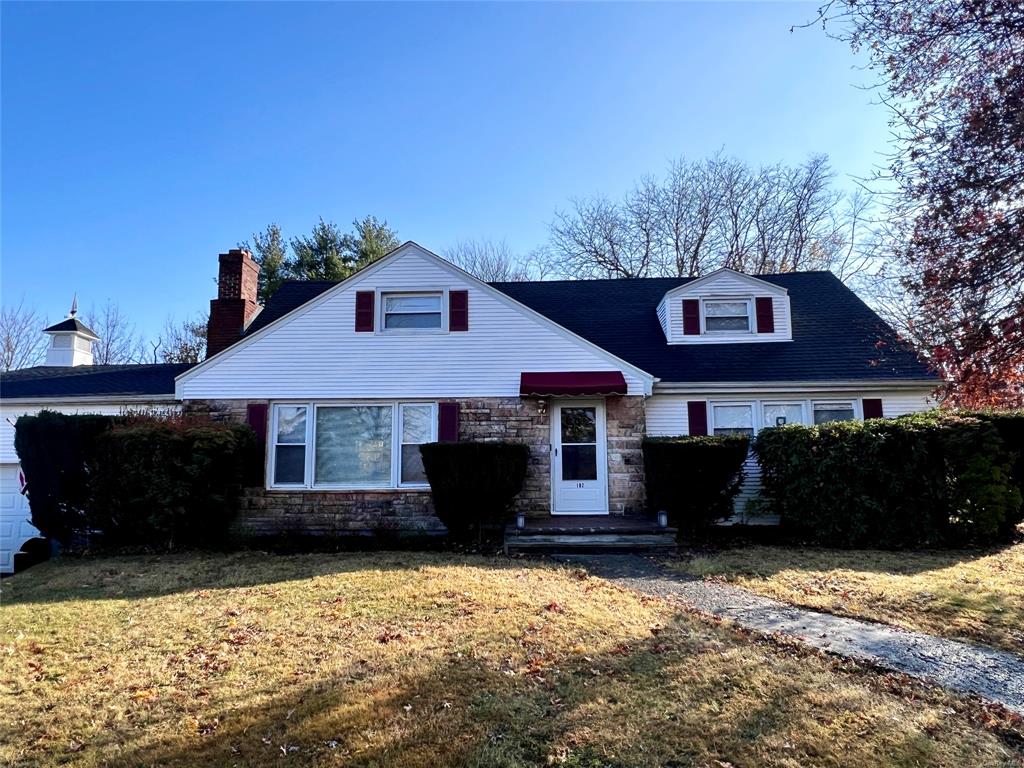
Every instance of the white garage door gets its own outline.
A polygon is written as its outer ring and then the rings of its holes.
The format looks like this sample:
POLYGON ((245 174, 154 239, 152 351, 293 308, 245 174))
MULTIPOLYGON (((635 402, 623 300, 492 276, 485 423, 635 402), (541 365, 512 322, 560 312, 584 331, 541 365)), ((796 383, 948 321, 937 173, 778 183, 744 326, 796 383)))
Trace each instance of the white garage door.
POLYGON ((13 573, 13 557, 27 540, 40 535, 38 530, 30 524, 30 512, 27 497, 20 493, 19 464, 0 464, 0 573, 13 573))

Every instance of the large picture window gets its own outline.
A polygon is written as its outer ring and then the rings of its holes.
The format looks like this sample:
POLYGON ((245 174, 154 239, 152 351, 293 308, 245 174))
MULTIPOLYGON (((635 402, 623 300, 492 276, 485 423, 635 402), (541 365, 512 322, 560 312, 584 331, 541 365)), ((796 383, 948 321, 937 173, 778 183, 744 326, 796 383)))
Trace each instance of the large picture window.
POLYGON ((307 404, 281 404, 274 407, 272 466, 271 478, 273 487, 350 488, 386 488, 404 486, 423 486, 427 484, 419 451, 420 444, 436 440, 437 413, 435 403, 383 403, 361 404, 311 403, 307 404))

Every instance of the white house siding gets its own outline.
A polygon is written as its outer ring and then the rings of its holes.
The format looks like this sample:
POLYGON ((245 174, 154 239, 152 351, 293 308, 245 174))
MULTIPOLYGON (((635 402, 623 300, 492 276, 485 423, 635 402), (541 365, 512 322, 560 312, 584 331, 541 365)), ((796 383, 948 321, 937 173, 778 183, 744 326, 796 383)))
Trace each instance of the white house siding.
POLYGON ((321 297, 179 379, 177 393, 180 399, 257 398, 438 398, 518 396, 522 371, 623 371, 630 394, 644 395, 646 383, 642 374, 510 301, 495 295, 493 290, 411 246, 405 251, 321 297), (355 293, 372 289, 390 291, 469 290, 469 328, 468 332, 356 333, 354 329, 355 293))
MULTIPOLYGON (((826 391, 783 393, 735 393, 655 394, 646 401, 647 435, 652 436, 668 436, 687 435, 689 431, 687 401, 734 401, 739 402, 762 401, 805 401, 805 413, 810 414, 811 401, 835 400, 844 401, 853 400, 860 416, 860 401, 864 398, 878 398, 882 399, 883 417, 888 418, 929 410, 935 406, 929 392, 870 392, 826 391)), ((735 515, 728 522, 761 524, 778 522, 769 517, 752 515, 748 511, 751 503, 759 497, 761 486, 761 469, 753 453, 744 464, 745 480, 734 502, 735 515)))
POLYGON ((752 342, 791 341, 790 301, 785 289, 760 281, 748 279, 735 273, 724 272, 706 280, 685 284, 667 293, 664 302, 668 310, 667 319, 671 343, 699 344, 704 343, 748 343, 752 342), (757 334, 748 332, 732 334, 716 333, 712 335, 688 336, 684 334, 682 310, 682 299, 717 298, 752 298, 770 296, 773 300, 774 332, 769 334, 757 334))

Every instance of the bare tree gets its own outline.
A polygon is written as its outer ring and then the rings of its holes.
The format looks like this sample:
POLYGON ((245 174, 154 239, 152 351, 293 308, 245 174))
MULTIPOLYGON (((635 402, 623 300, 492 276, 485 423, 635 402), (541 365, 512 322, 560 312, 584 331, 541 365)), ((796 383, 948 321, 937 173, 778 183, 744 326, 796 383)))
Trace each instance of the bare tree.
POLYGON ((550 248, 559 272, 570 277, 696 276, 723 266, 754 274, 813 269, 834 269, 844 277, 853 273, 862 262, 857 253, 857 238, 864 234, 862 221, 868 202, 863 193, 848 195, 834 189, 834 177, 825 155, 813 155, 801 166, 774 165, 755 169, 738 160, 719 154, 698 162, 681 160, 671 164, 663 178, 645 177, 618 203, 602 197, 574 201, 573 210, 557 213, 551 228, 550 248))
POLYGON ((597 197, 573 200, 573 211, 557 212, 551 227, 551 247, 560 263, 560 269, 566 276, 577 278, 620 277, 627 278, 647 276, 652 266, 645 253, 634 251, 635 239, 629 231, 628 218, 621 207, 606 198, 597 197))
POLYGON ((99 339, 93 343, 93 352, 94 364, 101 365, 135 363, 147 360, 146 349, 142 339, 136 332, 135 327, 121 311, 118 305, 109 300, 99 310, 92 306, 83 318, 83 322, 95 332, 99 339))
POLYGON ((462 240, 445 250, 444 255, 446 259, 483 281, 488 282, 500 282, 523 281, 534 279, 530 272, 531 265, 513 254, 505 241, 484 240, 462 240))
POLYGON ((0 307, 0 370, 7 371, 33 366, 42 362, 45 353, 46 337, 41 333, 46 324, 33 308, 25 306, 23 297, 17 305, 0 307))
POLYGON ((162 333, 153 346, 154 363, 157 354, 164 363, 197 363, 204 359, 206 350, 208 316, 202 315, 196 318, 187 318, 179 324, 172 315, 166 319, 162 333))

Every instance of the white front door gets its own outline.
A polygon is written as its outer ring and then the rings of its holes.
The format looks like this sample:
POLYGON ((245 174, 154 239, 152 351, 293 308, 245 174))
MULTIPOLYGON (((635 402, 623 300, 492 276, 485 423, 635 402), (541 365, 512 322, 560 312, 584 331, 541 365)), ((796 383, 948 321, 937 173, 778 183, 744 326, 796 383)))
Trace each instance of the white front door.
POLYGON ((553 404, 552 429, 552 480, 553 514, 608 514, 607 487, 607 468, 605 422, 605 412, 603 403, 566 402, 553 404))

